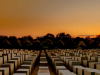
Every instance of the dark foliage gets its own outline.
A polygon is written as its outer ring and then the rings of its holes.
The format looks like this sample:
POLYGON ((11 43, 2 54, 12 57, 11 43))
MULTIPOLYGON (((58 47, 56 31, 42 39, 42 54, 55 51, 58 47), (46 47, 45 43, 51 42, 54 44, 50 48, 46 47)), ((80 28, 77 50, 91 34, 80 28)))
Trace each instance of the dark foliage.
POLYGON ((64 49, 72 49, 81 47, 83 49, 99 48, 100 48, 100 35, 98 35, 94 38, 90 38, 88 35, 86 38, 75 37, 77 38, 72 38, 70 34, 60 33, 55 36, 57 37, 54 37, 54 35, 49 33, 48 34, 42 37, 38 37, 35 39, 34 39, 30 36, 26 36, 19 38, 18 38, 15 36, 9 36, 11 37, 4 36, 0 36, 0 48, 9 48, 13 49, 14 48, 19 49, 23 48, 24 49, 31 49, 29 50, 33 49, 36 50, 49 49, 53 49, 57 48, 64 49))

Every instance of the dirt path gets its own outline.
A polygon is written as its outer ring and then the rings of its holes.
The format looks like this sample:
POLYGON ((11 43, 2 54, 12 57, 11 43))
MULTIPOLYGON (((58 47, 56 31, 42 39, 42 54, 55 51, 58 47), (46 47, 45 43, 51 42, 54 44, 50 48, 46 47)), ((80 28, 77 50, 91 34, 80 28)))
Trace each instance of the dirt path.
POLYGON ((37 75, 37 73, 39 69, 39 65, 37 65, 31 74, 32 75, 37 75))

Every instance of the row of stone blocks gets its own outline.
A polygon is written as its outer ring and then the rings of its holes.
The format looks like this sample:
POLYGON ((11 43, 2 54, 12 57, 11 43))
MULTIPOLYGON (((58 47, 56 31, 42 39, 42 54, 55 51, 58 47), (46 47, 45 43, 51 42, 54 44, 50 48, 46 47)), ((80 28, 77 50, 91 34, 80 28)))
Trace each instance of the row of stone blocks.
MULTIPOLYGON (((89 67, 89 63, 94 62, 95 62, 97 61, 89 60, 88 61, 88 57, 63 57, 63 59, 61 55, 61 59, 65 62, 69 59, 72 60, 72 59, 76 61, 79 61, 81 65, 85 67, 89 67)), ((96 62, 98 63, 100 62, 96 62)), ((92 58, 92 57, 91 56, 91 58, 92 58)), ((99 64, 98 65, 99 67, 99 64)), ((96 64, 96 63, 95 63, 95 64, 96 64)))
MULTIPOLYGON (((14 72, 18 72, 16 71, 20 67, 20 68, 24 68, 30 66, 28 65, 28 62, 27 62, 28 60, 32 60, 32 58, 33 56, 30 55, 33 55, 33 54, 21 54, 20 52, 19 55, 16 56, 16 55, 14 57, 11 57, 11 59, 10 60, 7 59, 9 57, 8 54, 3 54, 1 56, 2 59, 0 60, 0 62, 2 62, 2 63, 0 64, 1 67, 0 67, 0 75, 13 75, 14 72), (4 61, 6 60, 6 62, 3 62, 4 61), (27 59, 27 61, 26 60, 27 59), (24 62, 24 64, 23 63, 24 62), (31 57, 30 56, 31 56, 31 57), (27 58, 28 58, 28 59, 27 58), (23 64, 23 65, 22 64, 23 64), (27 66, 26 65, 27 65, 27 66)), ((38 54, 37 54, 37 56, 36 55, 34 56, 35 59, 34 59, 34 63, 35 63, 36 59, 37 58, 38 54)), ((0 52, 2 53, 3 51, 2 49, 0 52)), ((15 53, 11 53, 11 54, 15 54, 15 53)), ((7 51, 5 50, 5 52, 7 51)), ((17 55, 18 53, 16 53, 17 55)), ((15 73, 14 75, 16 75, 15 73)), ((11 50, 10 50, 11 51, 11 50)), ((17 52, 17 51, 16 51, 17 52)), ((32 61, 33 62, 33 61, 32 61)))
POLYGON ((31 74, 33 69, 35 65, 35 62, 37 58, 36 56, 32 56, 28 57, 28 59, 24 61, 24 62, 16 72, 17 73, 12 74, 15 75, 17 75, 25 73, 23 74, 28 75, 30 75, 31 74))
MULTIPOLYGON (((92 69, 96 69, 100 70, 100 62, 94 62, 91 60, 83 60, 83 65, 84 67, 88 67, 92 69)), ((75 61, 75 59, 73 59, 70 57, 66 57, 66 63, 68 67, 68 64, 70 64, 71 64, 72 61, 75 61), (69 63, 68 63, 68 62, 69 60, 69 63)), ((86 57, 80 57, 81 59, 84 58, 88 58, 86 57)), ((79 60, 78 59, 78 61, 79 61, 79 60)))
POLYGON ((100 75, 100 70, 88 68, 89 67, 77 66, 73 66, 73 72, 77 74, 78 75, 100 75))
MULTIPOLYGON (((67 57, 71 56, 80 57, 86 57, 87 55, 89 61, 90 60, 92 59, 90 57, 92 56, 97 57, 95 56, 100 56, 100 50, 83 50, 85 51, 81 50, 77 50, 73 49, 75 50, 69 49, 65 50, 52 50, 53 52, 51 53, 55 53, 57 57, 58 56, 62 54, 62 56, 67 56, 67 57)), ((98 61, 100 61, 99 59, 98 61)))
POLYGON ((56 75, 77 75, 74 73, 69 71, 65 66, 61 59, 54 54, 51 54, 47 52, 47 54, 49 58, 52 63, 52 64, 54 67, 54 68, 56 75))
POLYGON ((99 67, 100 63, 99 60, 99 56, 96 57, 92 56, 89 58, 92 60, 88 60, 89 57, 74 57, 76 56, 72 57, 74 56, 67 57, 61 56, 61 58, 65 63, 68 69, 75 72, 73 73, 77 73, 73 70, 76 70, 72 68, 74 67, 72 66, 76 67, 74 66, 75 64, 77 68, 78 67, 79 68, 77 74, 78 75, 100 75, 99 71, 100 73, 100 71, 99 67), (85 66, 87 67, 83 67, 81 66, 81 67, 77 65, 81 65, 85 66), (80 71, 80 69, 83 69, 83 71, 80 71), (98 68, 99 70, 97 70, 98 68), (64 58, 63 59, 63 57, 64 57, 64 58), (94 61, 95 61, 95 62, 94 63, 94 61), (96 62, 97 61, 99 62, 96 62), (88 69, 88 67, 89 67, 89 68, 88 69), (91 69, 92 68, 94 69, 91 69), (85 69, 85 70, 84 71, 84 69, 85 69))
MULTIPOLYGON (((80 57, 72 56, 68 56, 77 61, 80 61, 81 65, 85 66, 89 66, 88 63, 86 62, 93 62, 94 61, 95 62, 99 62, 100 61, 100 57, 99 56, 95 56, 89 55, 85 57, 80 57), (84 64, 86 63, 87 63, 88 64, 84 64)), ((64 56, 60 56, 63 61, 65 62, 65 59, 68 58, 64 56)), ((95 53, 95 55, 96 55, 96 54, 95 53)))
MULTIPOLYGON (((26 54, 25 51, 20 51, 14 50, 16 51, 10 50, 0 50, 0 61, 1 59, 0 64, 1 67, 1 64, 7 63, 8 60, 12 60, 10 59, 13 58, 13 57, 21 55, 26 54)), ((29 52, 26 53, 28 54, 30 52, 30 56, 31 54, 32 56, 33 52, 29 51, 29 52)), ((25 60, 27 57, 26 55, 26 57, 25 60)))
POLYGON ((40 61, 39 65, 40 63, 38 74, 36 75, 50 75, 49 71, 48 64, 45 52, 43 50, 40 57, 40 61))

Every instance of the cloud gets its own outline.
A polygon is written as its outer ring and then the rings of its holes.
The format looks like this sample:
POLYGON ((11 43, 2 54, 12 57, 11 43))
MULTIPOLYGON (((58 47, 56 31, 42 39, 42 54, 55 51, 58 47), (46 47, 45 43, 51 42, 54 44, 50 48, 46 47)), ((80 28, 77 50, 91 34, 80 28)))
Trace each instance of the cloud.
POLYGON ((78 35, 81 36, 97 36, 95 35, 78 35))

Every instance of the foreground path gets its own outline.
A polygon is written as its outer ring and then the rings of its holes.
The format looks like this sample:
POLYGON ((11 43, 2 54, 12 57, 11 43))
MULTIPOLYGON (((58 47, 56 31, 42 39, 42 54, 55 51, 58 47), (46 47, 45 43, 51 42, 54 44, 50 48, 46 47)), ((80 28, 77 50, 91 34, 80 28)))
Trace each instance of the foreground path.
MULTIPOLYGON (((37 65, 31 74, 32 75, 39 75, 37 74, 39 69, 39 65, 37 65)), ((51 75, 56 75, 52 70, 50 66, 48 65, 49 70, 50 74, 51 75)))
POLYGON ((31 74, 32 75, 37 75, 37 73, 39 69, 39 65, 37 65, 31 74))
MULTIPOLYGON (((40 62, 39 64, 40 60, 41 54, 40 54, 38 59, 36 63, 36 66, 32 73, 29 75, 38 75, 39 68, 40 64, 39 66, 40 62)), ((43 56, 42 54, 42 57, 46 57, 48 64, 45 66, 48 66, 49 71, 50 75, 56 75, 53 71, 51 67, 50 68, 51 64, 51 63, 48 62, 51 60, 48 60, 47 56, 43 56)), ((43 53, 44 53, 44 52, 43 51, 43 53)), ((42 58, 42 60, 43 60, 43 59, 42 58)))
POLYGON ((49 65, 48 66, 50 74, 51 75, 56 75, 53 71, 49 65))

